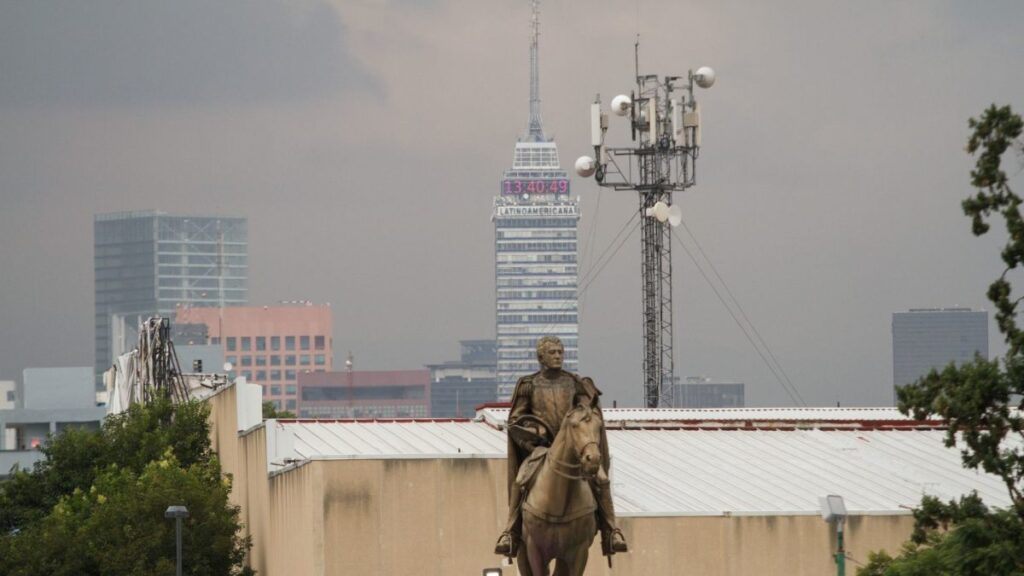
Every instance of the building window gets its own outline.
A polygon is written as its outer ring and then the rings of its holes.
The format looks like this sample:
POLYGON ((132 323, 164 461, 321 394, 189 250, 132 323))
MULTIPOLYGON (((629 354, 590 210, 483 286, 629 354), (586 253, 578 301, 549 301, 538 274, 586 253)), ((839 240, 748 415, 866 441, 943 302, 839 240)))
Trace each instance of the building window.
POLYGON ((6 395, 8 403, 9 402, 14 402, 15 400, 15 395, 14 391, 7 391, 6 395))
POLYGON ((290 411, 294 411, 296 408, 296 400, 294 399, 287 399, 286 402, 287 409, 290 411))
POLYGON ((272 400, 272 402, 276 411, 280 411, 282 408, 281 401, 279 400, 272 400))
POLYGON ((324 350, 325 346, 325 337, 321 335, 314 336, 314 346, 316 350, 324 350))
POLYGON ((251 351, 251 337, 241 337, 241 351, 251 351))
POLYGON ((271 355, 270 358, 270 365, 273 366, 277 366, 281 365, 281 359, 280 355, 271 355))
POLYGON ((280 344, 281 344, 279 336, 272 336, 271 339, 271 349, 272 351, 276 351, 280 350, 280 344))
POLYGON ((270 380, 275 381, 280 381, 281 379, 281 374, 282 374, 281 370, 271 370, 270 373, 270 380))
POLYGON ((254 380, 258 382, 262 382, 267 380, 266 376, 267 374, 265 370, 259 370, 257 371, 256 371, 254 380))
POLYGON ((267 358, 264 356, 256 356, 255 359, 255 365, 258 366, 266 366, 267 364, 267 358))
POLYGON ((285 336, 285 347, 287 351, 295 351, 295 336, 285 336))
POLYGON ((306 354, 302 354, 300 358, 300 363, 302 366, 306 366, 310 365, 310 355, 306 354))
POLYGON ((294 370, 286 370, 285 373, 285 380, 295 381, 296 379, 296 371, 294 370))
POLYGON ((296 364, 296 356, 294 355, 289 355, 285 356, 285 365, 288 366, 295 366, 296 364))
POLYGON ((323 354, 316 354, 315 357, 315 364, 319 366, 325 365, 325 355, 323 354))
POLYGON ((310 350, 310 338, 308 335, 300 336, 300 346, 301 350, 310 350))
POLYGON ((237 365, 237 357, 235 356, 226 356, 225 361, 233 365, 237 365))
POLYGON ((271 388, 271 395, 274 396, 279 396, 281 392, 281 387, 278 385, 273 385, 269 388, 271 388))
POLYGON ((227 345, 227 351, 236 351, 237 347, 237 339, 234 337, 227 337, 226 341, 227 345))
POLYGON ((294 384, 289 384, 285 386, 286 394, 290 395, 294 395, 293 396, 297 394, 297 386, 294 384))
POLYGON ((242 377, 246 379, 247 381, 251 381, 253 375, 251 371, 247 370, 241 372, 242 377))
POLYGON ((252 357, 250 356, 243 356, 239 359, 241 359, 241 365, 244 366, 251 366, 252 364, 252 357))
POLYGON ((220 338, 218 337, 211 337, 210 340, 210 344, 213 345, 219 345, 220 343, 220 338))
POLYGON ((256 351, 266 351, 266 338, 263 336, 258 336, 255 338, 256 344, 256 351))

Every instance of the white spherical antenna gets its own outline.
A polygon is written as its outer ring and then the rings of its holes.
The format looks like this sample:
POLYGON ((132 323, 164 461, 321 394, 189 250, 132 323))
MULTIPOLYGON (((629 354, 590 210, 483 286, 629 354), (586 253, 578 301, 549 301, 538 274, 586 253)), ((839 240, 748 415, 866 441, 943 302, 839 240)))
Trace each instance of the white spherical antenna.
POLYGON ((669 209, 668 214, 668 220, 669 224, 673 227, 679 226, 682 221, 682 210, 680 206, 676 205, 672 205, 669 209))
POLYGON ((233 364, 230 362, 226 362, 223 364, 223 368, 225 372, 231 372, 233 368, 233 364))
POLYGON ((626 95, 619 95, 612 99, 611 106, 612 112, 619 116, 623 116, 627 115, 632 105, 630 97, 626 95))
POLYGON ((595 173, 597 166, 595 159, 588 156, 580 156, 575 163, 575 170, 578 175, 585 178, 591 176, 595 173))
POLYGON ((664 222, 669 219, 670 211, 669 206, 663 202, 659 201, 652 206, 646 209, 645 214, 649 217, 654 217, 660 222, 664 222))
POLYGON ((698 86, 706 89, 711 87, 714 83, 716 78, 714 70, 709 67, 706 66, 698 68, 694 75, 694 78, 698 86))

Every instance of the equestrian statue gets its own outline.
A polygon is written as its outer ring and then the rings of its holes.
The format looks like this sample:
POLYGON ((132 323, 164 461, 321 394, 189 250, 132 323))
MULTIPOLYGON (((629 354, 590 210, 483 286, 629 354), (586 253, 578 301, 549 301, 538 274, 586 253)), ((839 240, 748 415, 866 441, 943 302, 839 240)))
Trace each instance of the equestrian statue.
POLYGON ((609 460, 607 440, 599 400, 600 392, 591 379, 562 370, 564 349, 560 340, 552 335, 538 339, 536 350, 542 370, 519 379, 512 396, 512 405, 508 419, 508 471, 509 519, 495 546, 495 553, 517 559, 520 573, 526 576, 547 576, 550 561, 556 562, 555 576, 581 576, 586 565, 589 547, 596 533, 601 532, 603 554, 609 556, 629 550, 623 534, 616 524, 608 473, 609 460))

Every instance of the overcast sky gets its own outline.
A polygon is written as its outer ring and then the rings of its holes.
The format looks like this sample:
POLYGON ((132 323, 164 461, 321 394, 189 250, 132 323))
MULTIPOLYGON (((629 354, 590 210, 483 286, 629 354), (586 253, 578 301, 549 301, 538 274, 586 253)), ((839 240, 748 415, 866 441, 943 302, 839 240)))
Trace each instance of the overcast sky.
MULTIPOLYGON (((528 114, 529 0, 318 0, 0 1, 0 378, 18 380, 27 366, 91 365, 93 358, 92 222, 94 213, 139 209, 246 216, 250 233, 250 295, 253 305, 300 298, 332 303, 336 355, 354 352, 357 369, 412 368, 457 357, 459 339, 494 336, 494 263, 492 200, 528 114)), ((543 0, 540 87, 545 130, 557 139, 564 168, 589 149, 588 105, 599 92, 605 101, 633 87, 633 41, 640 32, 640 72, 674 76, 707 64, 719 73, 715 87, 701 93, 703 136, 698 185, 677 198, 689 227, 801 394, 810 404, 881 405, 892 399, 891 313, 913 307, 988 306, 984 290, 999 270, 998 237, 975 239, 958 204, 969 192, 966 120, 994 101, 1024 111, 1024 3, 1017 1, 686 2, 677 0, 543 0)), ((683 251, 675 249, 676 374, 740 379, 747 384, 748 405, 788 404, 790 400, 683 251)), ((583 295, 580 334, 581 369, 621 405, 641 402, 639 237, 635 234, 583 295)), ((584 275, 637 207, 633 193, 600 191, 592 181, 573 181, 582 203, 581 239, 594 235, 591 253, 580 261, 584 275)), ((626 144, 626 125, 612 121, 612 141, 626 144)), ((1017 161, 1010 160, 1016 190, 1024 188, 1017 161)), ((1003 350, 993 327, 992 351, 1003 350)))

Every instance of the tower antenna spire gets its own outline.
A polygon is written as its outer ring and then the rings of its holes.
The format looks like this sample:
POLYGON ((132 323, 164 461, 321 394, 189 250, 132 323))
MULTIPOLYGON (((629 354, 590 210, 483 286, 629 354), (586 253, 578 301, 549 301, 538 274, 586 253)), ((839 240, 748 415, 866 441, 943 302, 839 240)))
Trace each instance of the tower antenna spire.
POLYGON ((539 40, 540 30, 539 13, 540 0, 531 0, 532 9, 531 20, 530 65, 530 111, 528 139, 531 141, 540 142, 546 141, 543 131, 540 107, 539 80, 539 40))

